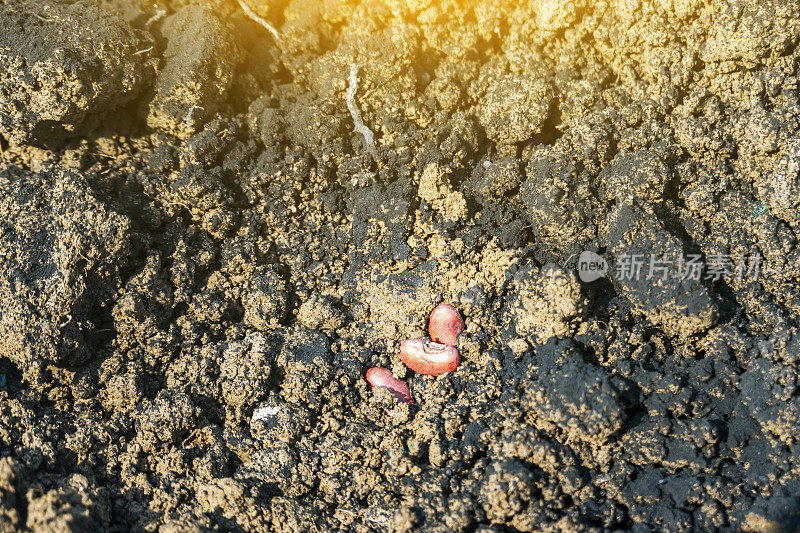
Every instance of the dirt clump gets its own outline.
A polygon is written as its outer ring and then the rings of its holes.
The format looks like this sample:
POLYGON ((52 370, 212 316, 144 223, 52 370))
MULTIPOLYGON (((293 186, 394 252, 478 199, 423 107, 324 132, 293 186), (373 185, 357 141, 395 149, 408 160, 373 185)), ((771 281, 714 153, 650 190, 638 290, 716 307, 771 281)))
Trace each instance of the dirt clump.
POLYGON ((8 169, 0 175, 3 217, 6 238, 2 239, 3 277, 0 289, 5 308, 0 321, 2 332, 1 353, 24 373, 27 380, 42 385, 49 365, 76 368, 92 358, 92 333, 99 327, 96 321, 105 309, 107 313, 122 282, 120 270, 129 256, 130 222, 126 217, 111 210, 98 200, 81 174, 61 169, 33 174, 8 169))
POLYGON ((154 96, 148 106, 147 117, 148 126, 182 138, 196 132, 197 126, 216 114, 225 101, 226 94, 232 84, 236 69, 241 57, 231 29, 215 15, 211 7, 199 5, 187 5, 165 19, 161 29, 167 41, 167 46, 163 53, 164 61, 154 88, 154 96))
POLYGON ((98 125, 105 116, 137 98, 154 73, 153 57, 139 52, 154 47, 154 39, 149 33, 135 29, 118 17, 87 2, 75 3, 23 1, 0 4, 0 24, 5 29, 0 40, 0 134, 13 143, 62 143, 65 138, 82 136, 98 125))

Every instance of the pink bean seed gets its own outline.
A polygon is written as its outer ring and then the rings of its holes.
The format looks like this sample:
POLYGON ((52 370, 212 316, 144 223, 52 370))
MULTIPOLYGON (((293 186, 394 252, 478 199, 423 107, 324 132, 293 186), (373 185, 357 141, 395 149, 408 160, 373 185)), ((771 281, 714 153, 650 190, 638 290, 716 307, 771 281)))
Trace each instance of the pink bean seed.
POLYGON ((427 342, 420 339, 408 339, 401 344, 400 351, 400 357, 403 363, 416 372, 435 376, 445 372, 452 372, 457 368, 461 359, 456 347, 434 342, 427 342))
POLYGON ((432 340, 436 342, 450 346, 456 346, 458 335, 464 330, 465 326, 464 322, 456 308, 449 304, 439 304, 431 313, 429 319, 429 333, 432 340))
POLYGON ((366 380, 374 387, 382 387, 387 389, 392 392, 398 401, 403 403, 410 404, 414 402, 411 397, 409 388, 405 382, 394 377, 390 370, 380 367, 373 367, 368 370, 366 374, 366 380))

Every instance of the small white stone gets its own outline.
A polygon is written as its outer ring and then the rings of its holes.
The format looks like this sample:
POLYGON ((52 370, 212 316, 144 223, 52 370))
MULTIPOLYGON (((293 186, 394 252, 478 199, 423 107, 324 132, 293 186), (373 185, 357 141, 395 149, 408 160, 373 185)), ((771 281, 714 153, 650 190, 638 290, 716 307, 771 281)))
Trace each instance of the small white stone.
POLYGON ((270 417, 277 415, 279 412, 279 407, 262 407, 254 412, 251 423, 257 421, 261 420, 265 420, 270 417))

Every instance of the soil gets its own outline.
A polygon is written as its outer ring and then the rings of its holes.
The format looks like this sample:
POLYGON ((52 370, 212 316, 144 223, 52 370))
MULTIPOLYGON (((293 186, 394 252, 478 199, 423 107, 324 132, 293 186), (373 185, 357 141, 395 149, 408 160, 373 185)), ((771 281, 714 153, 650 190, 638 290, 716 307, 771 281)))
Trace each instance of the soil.
POLYGON ((783 0, 577 0, 511 1, 242 0, 278 33, 277 39, 234 0, 0 0, 0 530, 193 532, 208 531, 800 531, 800 145, 800 4, 783 0), (425 335, 427 314, 442 301, 458 307, 466 322, 457 371, 433 377, 413 373, 399 361, 400 342, 425 335), (613 269, 630 257, 674 257, 693 254, 707 262, 724 255, 749 271, 715 278, 616 276, 613 269), (414 404, 398 403, 391 391, 370 388, 363 376, 373 365, 388 368, 409 385, 414 404), (608 275, 584 282, 573 258, 588 250, 609 263, 608 275))

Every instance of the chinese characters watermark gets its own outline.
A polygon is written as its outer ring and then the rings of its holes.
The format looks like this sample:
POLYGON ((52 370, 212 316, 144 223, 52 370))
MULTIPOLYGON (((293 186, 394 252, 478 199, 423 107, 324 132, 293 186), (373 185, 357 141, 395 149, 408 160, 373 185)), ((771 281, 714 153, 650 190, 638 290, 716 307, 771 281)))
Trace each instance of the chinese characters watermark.
POLYGON ((757 280, 763 272, 763 258, 760 254, 745 255, 737 257, 726 254, 712 254, 706 255, 687 253, 672 257, 656 254, 621 254, 612 268, 603 257, 594 252, 584 251, 579 257, 575 266, 581 280, 585 282, 591 282, 606 276, 609 272, 616 281, 649 280, 657 281, 678 280, 705 280, 713 282, 721 280, 728 281, 757 280))

